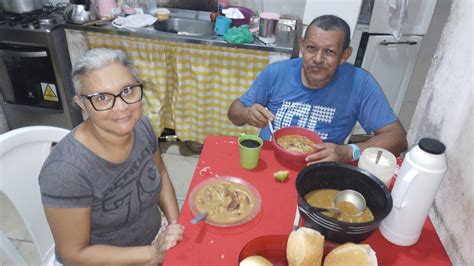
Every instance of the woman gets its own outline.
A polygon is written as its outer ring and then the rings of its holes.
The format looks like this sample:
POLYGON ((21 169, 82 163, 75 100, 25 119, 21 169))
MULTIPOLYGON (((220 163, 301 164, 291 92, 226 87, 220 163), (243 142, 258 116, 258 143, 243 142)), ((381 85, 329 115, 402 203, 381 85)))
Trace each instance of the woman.
POLYGON ((77 94, 73 100, 88 114, 88 118, 57 144, 44 164, 39 180, 45 212, 55 241, 58 261, 65 264, 84 265, 107 264, 111 265, 132 264, 156 264, 162 262, 166 251, 183 238, 184 227, 176 223, 179 213, 175 192, 160 155, 157 140, 150 123, 142 113, 143 86, 137 79, 136 72, 128 60, 126 54, 120 50, 100 49, 88 50, 73 68, 73 83, 77 94), (161 216, 156 204, 161 208, 170 224, 159 234, 161 216))

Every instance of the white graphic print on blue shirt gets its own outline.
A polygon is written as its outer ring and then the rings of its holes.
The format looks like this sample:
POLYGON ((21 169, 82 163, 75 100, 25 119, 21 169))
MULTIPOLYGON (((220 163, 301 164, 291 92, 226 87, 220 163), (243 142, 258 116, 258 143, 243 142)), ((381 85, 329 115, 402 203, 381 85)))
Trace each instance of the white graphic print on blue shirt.
MULTIPOLYGON (((265 70, 261 72, 248 91, 241 96, 240 100, 244 106, 249 107, 256 103, 260 104, 268 108, 276 116, 273 122, 275 130, 290 126, 299 126, 312 130, 319 134, 324 141, 340 144, 344 143, 345 138, 349 135, 357 120, 367 132, 373 132, 397 120, 382 91, 373 77, 366 71, 346 63, 339 66, 331 82, 323 88, 313 89, 304 86, 301 79, 302 58, 297 58, 271 64, 265 70)), ((268 141, 271 137, 269 129, 265 126, 259 136, 268 141)))

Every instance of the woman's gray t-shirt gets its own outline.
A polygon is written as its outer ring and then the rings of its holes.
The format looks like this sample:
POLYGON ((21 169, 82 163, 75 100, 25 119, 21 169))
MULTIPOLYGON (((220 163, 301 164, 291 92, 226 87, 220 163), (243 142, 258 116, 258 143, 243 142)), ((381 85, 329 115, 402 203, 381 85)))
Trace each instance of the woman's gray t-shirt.
POLYGON ((39 179, 43 205, 50 208, 91 208, 91 227, 90 244, 104 244, 118 246, 136 246, 149 245, 157 234, 161 224, 161 215, 156 205, 162 185, 160 172, 154 162, 153 156, 158 147, 157 139, 150 123, 143 115, 134 128, 134 142, 130 156, 124 163, 116 164, 102 159, 75 139, 73 135, 74 130, 56 145, 43 166, 39 179))

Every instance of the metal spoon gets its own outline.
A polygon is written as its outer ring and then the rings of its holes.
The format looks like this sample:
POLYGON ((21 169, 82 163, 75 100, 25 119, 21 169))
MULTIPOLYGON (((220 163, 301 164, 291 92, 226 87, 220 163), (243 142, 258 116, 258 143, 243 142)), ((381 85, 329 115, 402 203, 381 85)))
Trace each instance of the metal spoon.
POLYGON ((334 202, 336 207, 337 205, 338 207, 338 203, 343 202, 348 202, 352 204, 357 208, 358 212, 358 213, 352 215, 356 216, 360 215, 365 211, 366 207, 366 201, 363 195, 360 193, 354 190, 348 189, 340 191, 337 194, 334 202))
POLYGON ((382 153, 382 152, 380 149, 377 153, 375 164, 379 164, 378 163, 381 157, 382 153))
POLYGON ((320 212, 331 212, 336 214, 340 214, 341 212, 341 211, 335 208, 325 208, 313 207, 313 209, 315 209, 320 212))
MULTIPOLYGON (((274 130, 272 124, 272 122, 270 121, 268 121, 268 125, 271 133, 272 135, 272 140, 274 137, 274 130)), ((264 108, 268 111, 269 111, 268 108, 264 108)))
MULTIPOLYGON (((355 216, 361 215, 366 208, 366 203, 365 199, 362 194, 358 192, 353 190, 348 189, 346 190, 342 190, 337 193, 334 201, 334 205, 338 207, 338 203, 343 202, 348 202, 352 204, 357 208, 358 212, 358 213, 353 214, 349 214, 355 216)), ((323 212, 331 212, 336 214, 340 214, 343 212, 336 207, 336 208, 326 208, 312 207, 318 211, 323 212)))

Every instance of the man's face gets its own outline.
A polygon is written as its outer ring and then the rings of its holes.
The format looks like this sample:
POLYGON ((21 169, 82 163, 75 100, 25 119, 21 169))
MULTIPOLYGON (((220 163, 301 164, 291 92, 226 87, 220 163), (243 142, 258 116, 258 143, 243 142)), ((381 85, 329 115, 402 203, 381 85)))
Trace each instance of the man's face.
POLYGON ((350 47, 343 51, 344 35, 343 31, 325 31, 315 26, 312 26, 306 30, 306 40, 300 40, 300 47, 303 58, 302 78, 304 86, 311 88, 322 88, 330 83, 337 69, 338 65, 345 62, 350 57, 352 50, 350 47))

